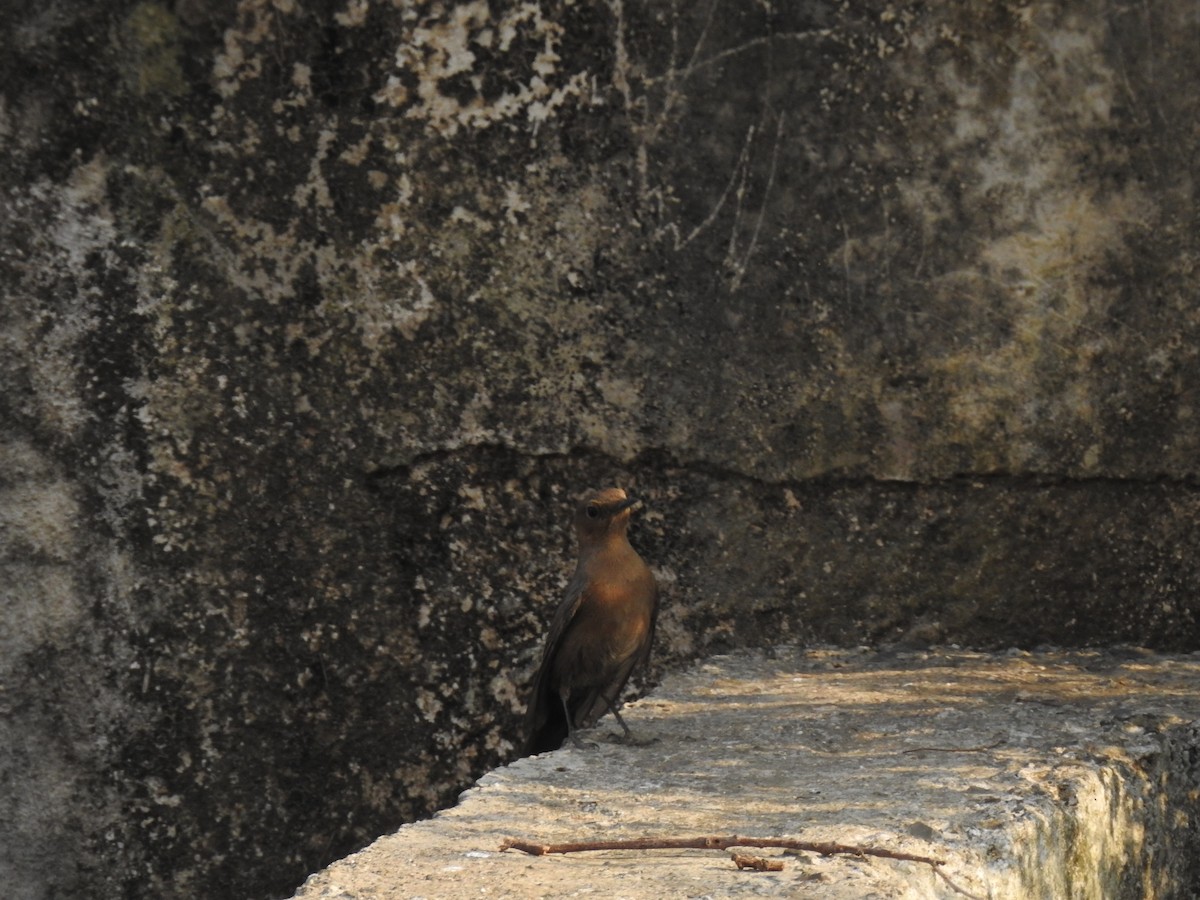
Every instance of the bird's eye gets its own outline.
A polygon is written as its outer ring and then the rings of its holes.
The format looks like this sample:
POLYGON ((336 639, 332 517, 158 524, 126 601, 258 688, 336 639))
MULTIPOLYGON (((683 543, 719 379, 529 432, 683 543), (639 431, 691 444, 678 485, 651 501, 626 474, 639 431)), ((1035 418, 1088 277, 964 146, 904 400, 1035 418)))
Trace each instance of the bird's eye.
POLYGON ((594 504, 589 504, 586 508, 586 515, 590 518, 594 519, 599 516, 599 511, 598 507, 594 504))

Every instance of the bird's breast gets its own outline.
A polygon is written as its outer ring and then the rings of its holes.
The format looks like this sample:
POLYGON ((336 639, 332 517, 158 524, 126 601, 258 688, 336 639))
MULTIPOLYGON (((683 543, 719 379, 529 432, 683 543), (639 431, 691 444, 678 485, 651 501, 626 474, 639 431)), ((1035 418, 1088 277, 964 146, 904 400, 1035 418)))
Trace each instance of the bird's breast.
POLYGON ((622 661, 636 651, 648 632, 654 598, 653 587, 637 583, 615 584, 594 584, 588 592, 588 598, 581 607, 580 613, 588 617, 588 629, 602 639, 598 643, 607 644, 608 654, 622 661))
POLYGON ((565 634, 557 656, 555 668, 561 680, 578 686, 603 683, 642 649, 649 638, 656 593, 653 577, 640 559, 634 557, 636 565, 629 564, 593 572, 584 589, 582 600, 565 634))

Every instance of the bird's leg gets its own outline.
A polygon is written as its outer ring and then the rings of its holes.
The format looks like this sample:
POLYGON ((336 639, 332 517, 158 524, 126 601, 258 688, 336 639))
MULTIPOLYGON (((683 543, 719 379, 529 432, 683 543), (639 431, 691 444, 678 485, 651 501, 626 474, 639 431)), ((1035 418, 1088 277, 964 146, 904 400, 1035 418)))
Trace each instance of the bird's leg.
POLYGON ((622 728, 624 733, 624 739, 628 741, 632 740, 632 734, 629 728, 620 715, 612 701, 606 696, 602 695, 608 709, 614 716, 622 728))
POLYGON ((623 740, 628 743, 634 746, 645 746, 657 743, 659 739, 653 738, 638 740, 633 737, 631 731, 615 707, 614 703, 606 697, 603 697, 608 708, 616 718, 624 731, 623 740))
POLYGON ((588 745, 581 741, 577 735, 573 721, 571 711, 567 702, 568 696, 566 691, 560 694, 568 729, 568 737, 575 747, 582 750, 596 747, 593 745, 588 745))

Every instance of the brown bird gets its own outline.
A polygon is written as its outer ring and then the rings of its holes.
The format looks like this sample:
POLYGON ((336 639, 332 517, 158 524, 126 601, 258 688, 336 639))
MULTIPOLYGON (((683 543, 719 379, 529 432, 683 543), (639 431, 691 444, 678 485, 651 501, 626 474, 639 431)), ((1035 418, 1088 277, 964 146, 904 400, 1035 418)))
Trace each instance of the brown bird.
POLYGON ((633 669, 649 657, 657 615, 657 587, 651 571, 626 539, 632 511, 641 504, 616 487, 590 493, 578 507, 573 520, 579 544, 579 561, 564 598, 553 616, 527 714, 527 741, 524 756, 560 748, 566 738, 582 748, 575 729, 591 726, 607 709, 613 713, 628 739, 631 733, 614 706, 633 669))

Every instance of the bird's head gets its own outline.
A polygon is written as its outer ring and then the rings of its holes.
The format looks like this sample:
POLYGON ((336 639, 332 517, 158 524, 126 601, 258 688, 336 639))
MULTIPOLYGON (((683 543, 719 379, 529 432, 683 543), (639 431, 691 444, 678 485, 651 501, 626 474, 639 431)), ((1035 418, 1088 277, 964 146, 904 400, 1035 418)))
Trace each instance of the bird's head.
POLYGON ((601 540, 606 535, 612 533, 623 534, 628 527, 632 512, 641 506, 640 500, 629 497, 622 488, 612 487, 589 493, 578 506, 574 518, 575 528, 581 542, 587 543, 601 540))

